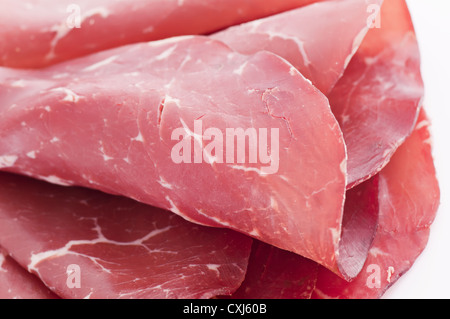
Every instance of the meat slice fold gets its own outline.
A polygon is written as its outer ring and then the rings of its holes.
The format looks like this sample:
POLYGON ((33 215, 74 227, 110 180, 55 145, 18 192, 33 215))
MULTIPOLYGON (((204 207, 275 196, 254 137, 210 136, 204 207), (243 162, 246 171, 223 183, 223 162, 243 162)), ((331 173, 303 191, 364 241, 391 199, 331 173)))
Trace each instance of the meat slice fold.
POLYGON ((341 131, 331 111, 327 98, 285 60, 269 52, 259 52, 254 55, 241 55, 219 41, 199 36, 188 36, 128 46, 103 52, 41 70, 0 69, 3 96, 1 116, 0 162, 3 170, 26 175, 58 184, 90 187, 108 193, 125 196, 153 206, 172 211, 190 221, 204 225, 230 228, 267 243, 312 259, 346 278, 356 275, 339 266, 338 254, 346 183, 346 151, 341 131))
POLYGON ((418 44, 406 3, 402 0, 385 0, 381 9, 380 28, 371 28, 349 65, 343 76, 328 96, 333 111, 342 129, 348 150, 348 189, 353 187, 375 175, 387 165, 395 152, 412 132, 416 123, 424 95, 424 85, 421 74, 420 55, 418 44))

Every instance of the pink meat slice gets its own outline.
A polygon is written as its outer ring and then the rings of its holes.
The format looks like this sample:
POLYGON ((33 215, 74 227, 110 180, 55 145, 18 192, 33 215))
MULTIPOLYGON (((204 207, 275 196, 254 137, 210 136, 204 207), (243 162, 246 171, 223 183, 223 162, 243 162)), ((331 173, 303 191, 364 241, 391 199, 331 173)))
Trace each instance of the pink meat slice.
POLYGON ((0 243, 26 269, 35 274, 58 295, 65 298, 209 298, 234 292, 244 279, 252 242, 251 238, 230 230, 209 228, 190 223, 175 215, 150 206, 141 204, 126 198, 113 196, 87 189, 62 187, 16 175, 1 173, 0 210, 0 243))
POLYGON ((207 34, 233 25, 278 13, 308 4, 318 0, 207 0, 154 0, 150 1, 132 0, 125 1, 115 0, 46 0, 42 1, 34 0, 17 1, 13 0, 2 0, 0 6, 0 65, 18 68, 33 68, 45 66, 111 48, 133 43, 155 40, 181 35, 194 34, 207 34))
MULTIPOLYGON (((245 280, 232 298, 257 299, 310 299, 314 292, 319 273, 323 267, 311 260, 260 242, 255 241, 252 251, 245 280)), ((339 253, 345 269, 353 269, 353 273, 359 273, 362 268, 375 236, 379 210, 377 198, 378 190, 378 179, 374 178, 347 192, 346 197, 343 224, 343 232, 341 240, 339 253)))
MULTIPOLYGON (((342 279, 323 267, 303 273, 297 273, 292 270, 299 269, 312 268, 311 261, 302 257, 267 246, 256 246, 257 250, 252 252, 245 281, 236 293, 237 296, 247 298, 260 298, 262 287, 268 287, 265 298, 275 299, 282 295, 287 298, 312 298, 371 299, 379 298, 406 272, 412 267, 416 259, 425 249, 429 236, 430 228, 435 218, 440 199, 440 192, 435 170, 430 142, 429 122, 424 111, 422 109, 416 127, 412 134, 397 151, 388 165, 376 176, 348 191, 348 198, 346 202, 346 209, 354 208, 367 202, 356 200, 358 198, 370 201, 379 208, 379 220, 376 234, 371 246, 369 255, 359 275, 350 282, 342 279), (295 289, 289 291, 291 283, 302 283, 295 289), (278 269, 279 265, 284 265, 284 269, 278 269), (367 196, 359 197, 363 192, 367 196)), ((362 227, 365 223, 354 223, 362 227)), ((356 216, 365 210, 360 210, 356 216)), ((356 230, 360 227, 352 227, 356 230)))
POLYGON ((286 59, 295 67, 320 90, 325 94, 329 93, 339 79, 369 30, 371 17, 375 15, 384 0, 344 0, 342 1, 327 1, 315 3, 304 7, 232 27, 210 36, 216 39, 221 40, 235 50, 244 54, 253 54, 258 51, 265 50, 272 52, 286 59))
POLYGON ((56 299, 59 297, 53 293, 35 276, 28 272, 11 258, 5 250, 0 247, 0 299, 56 299))
MULTIPOLYGON (((120 194, 154 206, 169 210, 193 222, 210 226, 231 228, 265 242, 310 258, 345 277, 357 275, 342 268, 336 254, 340 237, 346 181, 346 153, 342 133, 330 109, 328 99, 285 60, 269 52, 262 52, 249 56, 237 53, 218 41, 198 36, 190 36, 122 47, 41 70, 25 70, 0 69, 2 98, 0 141, 0 163, 3 170, 19 173, 60 184, 84 186, 115 194, 120 194), (264 129, 269 136, 260 149, 270 151, 269 164, 251 162, 249 153, 226 162, 220 148, 208 150, 200 146, 209 146, 205 131, 209 127, 226 136, 227 129, 258 130, 260 139, 264 142, 264 129), (175 163, 173 156, 181 138, 187 140, 192 150, 204 155, 201 163, 175 163), (195 128, 195 120, 201 121, 204 132, 195 128), (173 132, 182 133, 173 140, 173 132)), ((195 161, 186 147, 182 152, 190 161, 195 161)), ((239 151, 237 143, 230 147, 236 157, 239 151)))
POLYGON ((413 133, 394 155, 388 165, 379 173, 379 197, 380 213, 378 230, 368 258, 360 274, 350 283, 344 282, 322 268, 319 273, 316 289, 314 293, 314 297, 351 298, 378 298, 406 272, 411 268, 417 258, 426 247, 430 231, 430 227, 435 219, 440 200, 440 192, 432 157, 431 138, 429 131, 430 123, 423 108, 419 116, 418 122, 413 133))
POLYGON ((388 162, 397 149, 411 133, 415 125, 424 94, 424 85, 421 77, 419 49, 414 30, 406 3, 402 0, 385 0, 381 9, 380 28, 375 27, 370 30, 360 47, 351 61, 344 75, 329 95, 331 107, 343 131, 348 151, 348 189, 355 186, 379 172, 388 162))

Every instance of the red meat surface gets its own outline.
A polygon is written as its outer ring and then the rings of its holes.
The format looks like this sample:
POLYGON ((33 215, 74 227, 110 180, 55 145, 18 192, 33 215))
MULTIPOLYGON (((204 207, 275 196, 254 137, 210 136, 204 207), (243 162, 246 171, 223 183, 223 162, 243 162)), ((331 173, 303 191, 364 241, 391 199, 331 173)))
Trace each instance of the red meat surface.
MULTIPOLYGON (((35 274, 57 295, 66 298, 209 298, 219 295, 231 294, 239 287, 245 276, 252 240, 248 237, 229 230, 220 230, 196 225, 168 212, 124 198, 108 195, 88 189, 62 187, 16 175, 1 173, 0 178, 0 243, 22 267, 35 274)), ((11 281, 19 289, 19 279, 11 281)), ((23 285, 27 285, 25 278, 23 285)))
POLYGON ((13 0, 2 0, 0 4, 0 65, 18 68, 33 68, 42 67, 111 48, 133 43, 155 40, 181 35, 210 33, 237 24, 299 7, 317 1, 313 0, 158 0, 147 1, 137 0, 122 1, 118 0, 46 0, 42 1, 32 0, 19 1, 13 0))
POLYGON ((0 299, 55 299, 59 297, 54 294, 35 276, 28 272, 18 264, 0 247, 0 299))

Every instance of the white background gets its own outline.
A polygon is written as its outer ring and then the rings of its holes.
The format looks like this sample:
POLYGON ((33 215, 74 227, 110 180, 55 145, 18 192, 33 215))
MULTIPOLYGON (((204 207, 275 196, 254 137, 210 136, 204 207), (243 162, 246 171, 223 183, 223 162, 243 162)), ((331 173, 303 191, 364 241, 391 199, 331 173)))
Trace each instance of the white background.
POLYGON ((426 88, 425 107, 432 123, 433 145, 433 151, 439 181, 441 188, 441 205, 436 219, 431 229, 431 235, 428 245, 423 253, 409 271, 385 294, 384 299, 450 299, 450 101, 450 0, 407 0, 413 20, 418 38, 422 57, 422 70, 426 88))

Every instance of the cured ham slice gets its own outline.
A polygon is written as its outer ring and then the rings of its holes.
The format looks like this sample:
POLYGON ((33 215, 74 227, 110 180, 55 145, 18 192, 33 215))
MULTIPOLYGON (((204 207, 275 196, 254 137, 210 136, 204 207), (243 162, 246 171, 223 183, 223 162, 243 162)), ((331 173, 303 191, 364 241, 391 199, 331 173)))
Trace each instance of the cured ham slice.
POLYGON ((211 36, 226 43, 234 49, 242 53, 249 54, 262 50, 268 50, 286 59, 318 88, 329 97, 332 110, 339 122, 345 138, 348 154, 348 188, 352 188, 377 173, 388 163, 390 158, 411 132, 415 124, 424 93, 423 81, 421 77, 419 49, 407 7, 405 2, 392 0, 376 1, 346 0, 342 1, 326 1, 230 28, 211 36), (379 21, 373 25, 369 23, 374 16, 372 9, 381 8, 379 21))
MULTIPOLYGON (((247 274, 245 280, 239 289, 232 298, 257 299, 263 298, 274 299, 309 299, 314 293, 319 272, 323 271, 317 263, 302 257, 266 244, 255 242, 250 260, 247 274)), ((378 178, 372 179, 347 192, 346 196, 345 211, 343 222, 343 232, 339 254, 347 269, 354 268, 354 273, 359 273, 363 266, 365 258, 372 244, 378 220, 379 209, 377 200, 378 190, 378 178)))
POLYGON ((0 6, 0 65, 18 68, 33 68, 45 66, 100 51, 128 44, 166 38, 173 36, 192 34, 207 34, 237 24, 288 10, 314 2, 314 0, 207 0, 155 0, 151 1, 131 0, 126 1, 114 0, 47 0, 43 1, 29 0, 24 1, 2 0, 0 6))
POLYGON ((382 0, 345 0, 341 1, 329 1, 321 2, 233 27, 212 35, 216 39, 221 40, 235 50, 244 54, 253 54, 262 50, 270 51, 286 59, 295 67, 319 89, 325 94, 329 93, 341 76, 369 30, 371 19, 382 4, 382 0))
POLYGON ((369 32, 350 63, 344 75, 329 96, 331 107, 343 131, 348 151, 348 187, 351 188, 379 172, 388 162, 397 149, 411 133, 415 125, 424 94, 424 87, 420 69, 420 53, 414 30, 405 1, 385 0, 381 10, 381 28, 372 28, 369 32))
POLYGON ((238 54, 220 42, 204 37, 183 37, 119 48, 45 69, 30 71, 1 69, 3 95, 0 128, 0 162, 4 170, 24 174, 55 183, 91 187, 108 193, 119 194, 171 211, 199 224, 233 229, 265 242, 310 258, 345 277, 355 276, 354 269, 346 270, 336 256, 341 232, 342 211, 346 182, 346 154, 342 134, 325 97, 285 60, 265 51, 249 56, 238 54), (258 129, 259 160, 263 154, 269 160, 252 163, 249 152, 236 158, 241 151, 237 142, 221 152, 220 146, 208 152, 206 134, 196 124, 215 129, 214 139, 230 135, 228 129, 240 130, 258 129), (181 152, 175 147, 185 140, 190 144, 181 152), (226 151, 232 154, 231 161, 224 159, 226 151))
POLYGON ((0 299, 54 299, 59 298, 54 294, 36 277, 28 272, 18 264, 0 247, 0 299))
POLYGON ((58 295, 64 298, 209 298, 234 292, 242 282, 246 271, 252 240, 248 237, 229 230, 209 228, 192 224, 175 215, 125 198, 112 196, 88 189, 61 187, 19 176, 4 173, 0 174, 0 243, 22 266, 35 274, 58 295))
POLYGON ((315 293, 315 297, 338 298, 378 298, 404 274, 408 271, 425 248, 429 237, 430 227, 435 219, 440 200, 440 192, 433 161, 429 128, 430 123, 423 108, 414 132, 398 150, 392 158, 389 164, 379 173, 379 193, 378 197, 380 209, 379 224, 377 233, 368 258, 360 275, 350 283, 342 281, 322 268, 319 274, 315 293))
POLYGON ((346 281, 320 266, 316 270, 310 260, 266 245, 256 245, 248 266, 249 271, 243 284, 236 293, 237 298, 258 298, 262 295, 268 299, 281 298, 345 298, 356 299, 379 298, 406 272, 411 268, 417 258, 425 248, 428 240, 430 228, 435 218, 440 198, 440 193, 435 171, 430 143, 429 122, 423 109, 414 132, 398 150, 389 163, 379 174, 349 191, 346 208, 351 210, 365 202, 357 199, 362 199, 358 194, 366 193, 368 200, 372 195, 372 202, 378 201, 379 213, 379 221, 377 231, 371 247, 369 256, 360 274, 350 282, 346 281), (264 293, 260 287, 269 287, 264 293), (301 272, 302 269, 310 269, 306 272, 301 272))

